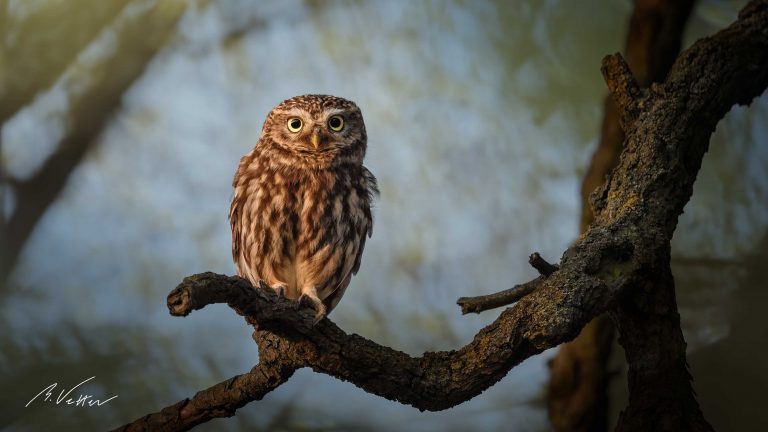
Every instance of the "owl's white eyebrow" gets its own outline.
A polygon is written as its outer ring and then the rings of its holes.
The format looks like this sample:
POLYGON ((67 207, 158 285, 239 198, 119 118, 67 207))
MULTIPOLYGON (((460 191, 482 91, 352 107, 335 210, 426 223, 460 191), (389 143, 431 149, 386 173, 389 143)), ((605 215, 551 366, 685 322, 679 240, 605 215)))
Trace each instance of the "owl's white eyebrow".
POLYGON ((324 113, 326 116, 326 118, 336 114, 340 114, 345 112, 345 110, 343 109, 338 108, 334 108, 326 111, 324 113))
MULTIPOLYGON (((293 116, 302 117, 308 115, 307 111, 301 108, 293 107, 293 108, 279 112, 282 114, 288 116, 293 116)), ((329 117, 336 114, 340 114, 345 112, 345 110, 340 108, 332 108, 323 112, 325 118, 329 117)))
POLYGON ((306 110, 299 108, 295 107, 284 111, 281 111, 281 113, 289 116, 299 116, 299 117, 303 116, 307 114, 306 110))

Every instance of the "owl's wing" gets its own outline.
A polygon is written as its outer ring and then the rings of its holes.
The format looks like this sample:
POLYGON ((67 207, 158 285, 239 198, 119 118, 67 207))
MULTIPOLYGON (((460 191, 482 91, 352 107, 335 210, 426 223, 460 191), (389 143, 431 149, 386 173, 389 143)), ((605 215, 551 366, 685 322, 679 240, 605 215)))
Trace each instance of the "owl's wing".
POLYGON ((363 166, 363 172, 364 184, 367 195, 367 201, 364 205, 363 213, 365 218, 365 225, 366 225, 360 234, 360 244, 356 254, 354 265, 352 269, 352 274, 356 274, 360 267, 362 255, 366 241, 366 237, 372 237, 373 219, 371 209, 374 199, 380 195, 376 178, 367 168, 363 166))
POLYGON ((236 265, 242 248, 241 241, 241 229, 240 225, 241 215, 240 216, 242 202, 243 198, 236 189, 230 208, 229 215, 229 219, 232 232, 232 254, 236 265))
MULTIPOLYGON (((367 231, 368 238, 372 236, 373 219, 371 210, 374 200, 379 197, 380 193, 378 186, 377 180, 371 171, 364 166, 362 168, 362 172, 364 180, 364 186, 367 196, 367 202, 365 206, 365 216, 368 224, 367 231)), ((360 253, 361 255, 365 242, 365 238, 363 238, 361 244, 360 253)), ((358 263, 355 270, 355 274, 360 264, 358 263)))
POLYGON ((329 313, 336 306, 345 292, 348 285, 349 285, 352 275, 356 274, 360 268, 362 256, 367 237, 370 236, 372 221, 369 217, 359 229, 357 234, 358 244, 356 251, 351 251, 354 256, 353 264, 344 275, 339 282, 327 296, 324 296, 324 300, 329 313))
POLYGON ((356 274, 359 270, 361 263, 363 251, 365 247, 367 237, 370 237, 372 233, 372 224, 370 220, 367 228, 360 234, 359 246, 356 252, 353 268, 352 266, 350 274, 356 274), (365 234, 367 231, 367 235, 365 234))
POLYGON ((367 198, 362 205, 363 220, 358 227, 356 235, 358 244, 356 250, 352 251, 354 258, 353 264, 346 273, 340 280, 338 284, 325 298, 325 302, 329 312, 336 306, 343 295, 350 281, 352 275, 356 274, 360 269, 362 257, 367 238, 372 235, 373 219, 371 209, 371 204, 374 198, 378 196, 379 192, 376 179, 373 175, 367 168, 363 167, 363 185, 366 192, 367 198))
POLYGON ((232 255, 238 274, 245 277, 245 272, 244 263, 242 263, 245 231, 247 227, 243 226, 243 210, 246 205, 247 197, 246 191, 248 179, 246 175, 248 165, 251 163, 255 156, 255 151, 252 151, 241 159, 232 184, 234 191, 229 213, 229 219, 232 232, 232 255))

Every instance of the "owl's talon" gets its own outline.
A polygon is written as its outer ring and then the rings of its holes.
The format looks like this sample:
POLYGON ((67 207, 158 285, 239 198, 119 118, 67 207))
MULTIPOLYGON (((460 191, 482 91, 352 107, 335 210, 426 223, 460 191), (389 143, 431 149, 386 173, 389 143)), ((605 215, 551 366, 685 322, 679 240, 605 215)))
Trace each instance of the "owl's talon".
POLYGON ((279 300, 284 300, 285 298, 285 287, 281 285, 276 285, 273 289, 277 295, 279 300))
POLYGON ((280 286, 276 289, 278 297, 280 300, 284 300, 285 298, 285 291, 284 287, 280 286))
POLYGON ((272 291, 277 295, 279 300, 285 300, 285 285, 281 283, 276 284, 275 286, 271 286, 267 284, 264 280, 261 279, 257 282, 260 289, 272 291))
POLYGON ((313 326, 316 325, 325 318, 326 314, 326 313, 317 312, 313 320, 313 326))
POLYGON ((322 301, 315 297, 306 294, 302 294, 296 303, 296 308, 309 307, 317 311, 313 320, 313 325, 315 325, 323 319, 327 314, 327 309, 325 305, 322 301))

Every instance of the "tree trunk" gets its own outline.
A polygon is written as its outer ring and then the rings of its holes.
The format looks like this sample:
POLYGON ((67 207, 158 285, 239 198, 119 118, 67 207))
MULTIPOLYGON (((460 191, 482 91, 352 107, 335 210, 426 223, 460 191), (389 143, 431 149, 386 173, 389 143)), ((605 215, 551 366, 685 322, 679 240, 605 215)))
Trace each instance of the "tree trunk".
MULTIPOLYGON (((608 397, 607 390, 611 374, 608 364, 614 338, 613 324, 607 316, 600 316, 588 324, 574 341, 564 344, 549 364, 551 377, 549 382, 547 400, 550 422, 557 431, 607 431, 608 397)), ((640 86, 647 87, 653 82, 663 82, 680 48, 684 27, 695 0, 635 0, 625 47, 626 59, 640 86)), ((605 182, 606 178, 617 165, 623 148, 624 133, 620 125, 617 105, 609 94, 604 102, 604 116, 599 144, 593 155, 581 186, 582 206, 580 229, 583 234, 594 219, 588 198, 594 190, 605 182)))

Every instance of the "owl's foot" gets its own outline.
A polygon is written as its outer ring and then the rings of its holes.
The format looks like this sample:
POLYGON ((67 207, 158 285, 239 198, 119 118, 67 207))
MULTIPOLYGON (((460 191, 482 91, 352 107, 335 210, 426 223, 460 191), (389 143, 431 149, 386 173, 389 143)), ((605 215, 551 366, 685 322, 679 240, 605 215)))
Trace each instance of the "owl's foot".
POLYGON ((274 286, 269 286, 267 283, 260 279, 258 284, 261 289, 266 289, 274 291, 277 295, 280 300, 283 300, 285 297, 286 285, 282 283, 275 284, 274 286))
POLYGON ((323 302, 316 296, 307 293, 303 293, 299 298, 296 304, 297 309, 304 307, 310 307, 316 311, 316 313, 313 321, 313 325, 317 324, 320 321, 327 315, 327 309, 323 302))

